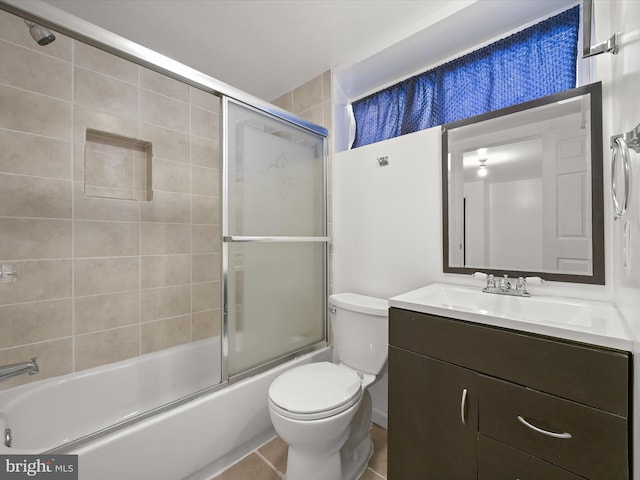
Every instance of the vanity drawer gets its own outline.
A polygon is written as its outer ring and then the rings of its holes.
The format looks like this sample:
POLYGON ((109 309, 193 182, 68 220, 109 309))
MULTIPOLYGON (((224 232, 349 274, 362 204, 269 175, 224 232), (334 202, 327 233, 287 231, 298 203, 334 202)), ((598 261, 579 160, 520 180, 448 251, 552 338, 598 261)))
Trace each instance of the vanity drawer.
POLYGON ((629 444, 627 420, 622 417, 514 384, 481 375, 479 385, 479 429, 480 433, 592 480, 625 480, 629 478, 628 449, 629 444), (568 438, 556 438, 533 428, 562 435, 568 438))
POLYGON ((478 480, 513 480, 517 479, 546 480, 584 480, 584 477, 579 476, 503 444, 483 435, 479 435, 478 480))
POLYGON ((516 331, 395 308, 390 309, 389 343, 393 345, 483 373, 537 389, 626 417, 628 417, 630 357, 628 353, 516 331))

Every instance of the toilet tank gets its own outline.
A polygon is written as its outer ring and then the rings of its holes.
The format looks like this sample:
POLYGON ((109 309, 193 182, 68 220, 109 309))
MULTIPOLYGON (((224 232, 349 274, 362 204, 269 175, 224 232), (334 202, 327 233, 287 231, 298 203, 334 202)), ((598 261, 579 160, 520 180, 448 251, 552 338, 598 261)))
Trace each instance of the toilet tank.
POLYGON ((357 370, 375 375, 381 372, 386 362, 388 354, 388 300, 349 293, 342 293, 329 296, 329 304, 333 307, 332 314, 333 343, 339 362, 357 370))

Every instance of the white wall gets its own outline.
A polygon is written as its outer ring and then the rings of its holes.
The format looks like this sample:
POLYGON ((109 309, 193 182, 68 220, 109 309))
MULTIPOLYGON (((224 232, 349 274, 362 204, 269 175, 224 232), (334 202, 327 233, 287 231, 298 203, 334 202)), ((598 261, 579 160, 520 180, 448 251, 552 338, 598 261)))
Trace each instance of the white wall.
MULTIPOLYGON (((435 282, 442 271, 441 209, 440 128, 435 128, 336 154, 333 165, 333 293, 351 292, 386 298, 435 282), (389 166, 380 167, 376 158, 388 155, 389 166)), ((387 376, 371 388, 375 422, 386 428, 387 408, 387 376)))
POLYGON ((333 228, 332 249, 334 261, 334 292, 352 292, 387 298, 435 281, 442 270, 440 159, 440 131, 438 127, 336 154, 333 167, 333 228), (389 166, 380 167, 376 159, 381 156, 389 156, 389 166))
MULTIPOLYGON (((613 32, 621 32, 621 47, 617 55, 602 55, 597 58, 599 74, 607 78, 606 91, 607 109, 605 113, 605 171, 610 167, 610 151, 608 147, 610 135, 627 132, 640 123, 640 97, 637 92, 640 87, 640 2, 633 0, 618 0, 610 2, 596 1, 597 26, 602 27, 596 41, 606 40, 613 32)), ((640 155, 632 153, 633 185, 634 191, 629 212, 623 219, 615 221, 611 219, 611 201, 606 198, 606 208, 609 213, 608 217, 613 229, 613 241, 610 248, 613 252, 613 281, 615 293, 615 302, 633 330, 635 339, 634 355, 635 385, 634 414, 635 418, 634 435, 634 480, 640 480, 640 194, 640 155), (630 268, 625 269, 622 255, 624 243, 623 230, 627 221, 630 234, 631 260, 630 268)))

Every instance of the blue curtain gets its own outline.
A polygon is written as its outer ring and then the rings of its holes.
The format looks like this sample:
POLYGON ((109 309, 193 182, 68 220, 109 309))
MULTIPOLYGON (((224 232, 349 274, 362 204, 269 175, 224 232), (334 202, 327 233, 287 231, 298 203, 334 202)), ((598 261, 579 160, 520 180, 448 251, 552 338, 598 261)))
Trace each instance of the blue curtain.
POLYGON ((356 134, 353 148, 361 146, 499 109, 576 87, 576 73, 580 8, 577 6, 485 47, 352 103, 356 124, 356 134))

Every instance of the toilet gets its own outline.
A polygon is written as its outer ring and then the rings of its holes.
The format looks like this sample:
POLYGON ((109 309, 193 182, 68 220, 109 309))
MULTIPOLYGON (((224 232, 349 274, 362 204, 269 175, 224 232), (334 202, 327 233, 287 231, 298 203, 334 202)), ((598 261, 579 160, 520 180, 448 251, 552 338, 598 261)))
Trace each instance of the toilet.
POLYGON ((277 433, 289 445, 286 480, 356 480, 364 471, 374 448, 369 434, 372 412, 371 397, 367 389, 377 380, 386 364, 388 344, 388 300, 348 293, 329 296, 336 363, 326 362, 311 363, 293 368, 277 377, 270 386, 268 404, 271 421, 277 433))

